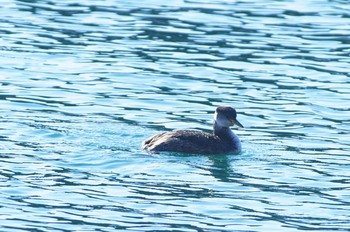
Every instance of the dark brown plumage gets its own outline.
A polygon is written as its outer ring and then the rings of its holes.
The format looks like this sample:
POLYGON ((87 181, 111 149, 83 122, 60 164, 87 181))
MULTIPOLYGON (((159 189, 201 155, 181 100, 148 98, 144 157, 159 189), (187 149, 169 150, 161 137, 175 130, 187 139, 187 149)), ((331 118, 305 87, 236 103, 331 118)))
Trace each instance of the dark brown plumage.
POLYGON ((142 148, 151 152, 159 152, 163 151, 191 153, 208 154, 233 153, 239 153, 241 150, 241 144, 237 136, 228 128, 234 124, 244 127, 236 120, 236 111, 230 107, 221 107, 216 108, 213 129, 213 134, 200 131, 192 130, 176 130, 174 131, 161 133, 151 137, 143 142, 142 148))

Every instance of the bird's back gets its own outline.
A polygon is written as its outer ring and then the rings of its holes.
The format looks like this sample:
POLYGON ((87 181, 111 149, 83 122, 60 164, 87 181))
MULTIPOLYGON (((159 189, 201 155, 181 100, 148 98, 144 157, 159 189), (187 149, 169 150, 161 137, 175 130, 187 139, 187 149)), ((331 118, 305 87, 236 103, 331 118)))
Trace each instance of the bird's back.
POLYGON ((228 141, 224 141, 216 135, 204 132, 192 130, 177 130, 175 131, 167 132, 156 135, 144 141, 142 148, 146 150, 154 152, 163 151, 178 152, 193 153, 210 154, 221 153, 225 153, 233 150, 232 145, 228 141))

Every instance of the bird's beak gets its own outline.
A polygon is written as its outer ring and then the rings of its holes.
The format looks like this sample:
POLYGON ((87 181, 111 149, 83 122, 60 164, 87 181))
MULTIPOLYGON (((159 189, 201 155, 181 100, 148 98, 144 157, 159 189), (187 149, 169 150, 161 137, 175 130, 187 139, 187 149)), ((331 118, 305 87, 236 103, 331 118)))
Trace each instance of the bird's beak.
POLYGON ((236 125, 242 128, 244 128, 244 127, 237 119, 233 119, 231 120, 232 124, 232 125, 236 125))

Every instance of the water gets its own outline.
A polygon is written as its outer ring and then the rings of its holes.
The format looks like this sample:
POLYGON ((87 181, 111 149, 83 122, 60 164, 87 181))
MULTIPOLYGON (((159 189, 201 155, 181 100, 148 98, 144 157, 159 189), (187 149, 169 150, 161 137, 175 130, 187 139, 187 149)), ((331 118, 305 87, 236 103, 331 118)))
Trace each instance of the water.
POLYGON ((3 0, 0 7, 0 105, 0 186, 0 231, 281 231, 350 231, 350 115, 349 111, 350 91, 349 67, 350 41, 350 9, 347 1, 323 0, 299 1, 248 1, 159 1, 115 1, 111 0, 87 1, 66 0, 62 1, 3 0), (238 118, 246 128, 234 130, 244 142, 242 154, 217 156, 170 154, 150 155, 140 149, 141 142, 152 134, 174 129, 193 129, 210 130, 213 110, 219 105, 230 105, 237 108, 238 118))

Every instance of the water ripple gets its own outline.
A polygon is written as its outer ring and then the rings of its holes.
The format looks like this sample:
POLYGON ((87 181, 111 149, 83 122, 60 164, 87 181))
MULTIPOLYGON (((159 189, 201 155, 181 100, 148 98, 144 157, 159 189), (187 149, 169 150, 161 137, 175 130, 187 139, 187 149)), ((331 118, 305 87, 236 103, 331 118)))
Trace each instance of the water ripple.
POLYGON ((0 122, 0 177, 2 190, 0 196, 0 229, 8 231, 57 231, 96 230, 110 231, 121 230, 148 231, 302 231, 306 230, 345 231, 350 229, 349 200, 349 170, 350 132, 349 115, 350 85, 348 69, 349 55, 349 7, 346 1, 319 0, 305 1, 213 1, 199 0, 162 2, 155 0, 141 2, 131 0, 120 2, 100 0, 92 2, 68 0, 57 2, 48 1, 4 0, 0 7, 0 50, 2 55, 0 59, 0 122), (139 149, 142 140, 160 131, 189 128, 210 131, 213 111, 217 105, 231 105, 237 108, 239 120, 245 125, 244 130, 235 130, 243 142, 243 152, 235 156, 211 156, 172 154, 150 155, 139 149))

